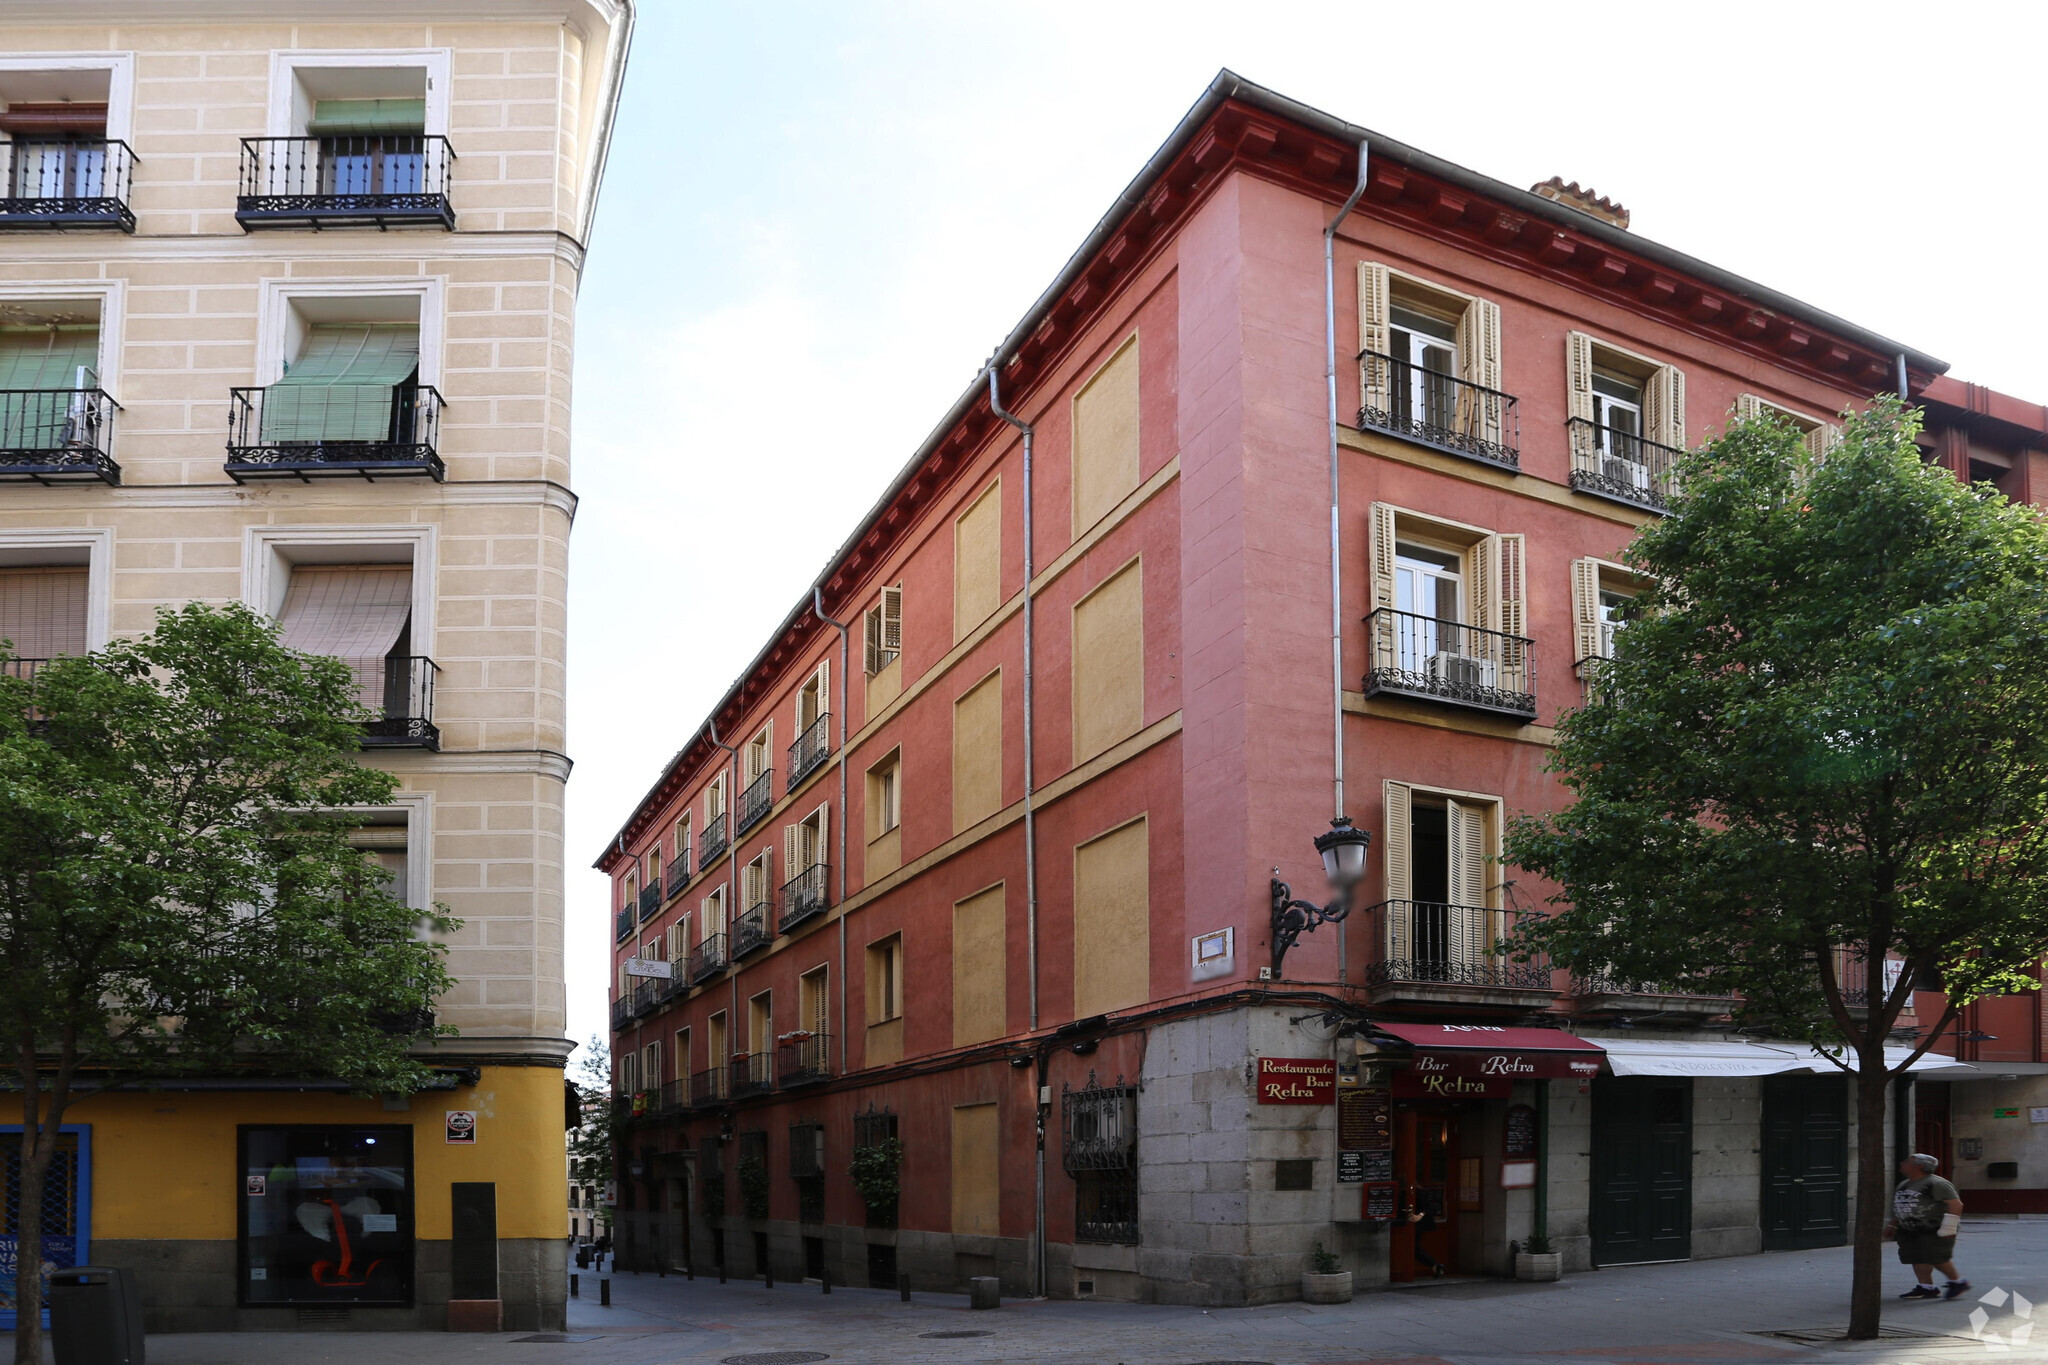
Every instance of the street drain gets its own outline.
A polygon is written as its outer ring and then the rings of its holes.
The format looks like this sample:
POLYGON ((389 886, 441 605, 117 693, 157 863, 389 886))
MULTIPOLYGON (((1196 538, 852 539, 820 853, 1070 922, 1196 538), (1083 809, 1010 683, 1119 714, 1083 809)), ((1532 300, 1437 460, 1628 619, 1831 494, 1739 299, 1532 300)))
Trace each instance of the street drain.
POLYGON ((808 1351, 772 1351, 737 1355, 723 1358, 721 1365, 806 1365, 810 1362, 822 1361, 829 1358, 828 1353, 808 1351))
POLYGON ((919 1334, 921 1339, 938 1339, 945 1340, 989 1337, 995 1334, 991 1330, 952 1330, 950 1331, 936 1331, 919 1334))
MULTIPOLYGON (((1749 1334, 1775 1337, 1807 1344, 1825 1344, 1848 1340, 1846 1329, 1824 1328, 1782 1329, 1753 1331, 1749 1334)), ((1882 1324, 1878 1334, 1879 1339, 1949 1339, 1949 1334, 1882 1324)))

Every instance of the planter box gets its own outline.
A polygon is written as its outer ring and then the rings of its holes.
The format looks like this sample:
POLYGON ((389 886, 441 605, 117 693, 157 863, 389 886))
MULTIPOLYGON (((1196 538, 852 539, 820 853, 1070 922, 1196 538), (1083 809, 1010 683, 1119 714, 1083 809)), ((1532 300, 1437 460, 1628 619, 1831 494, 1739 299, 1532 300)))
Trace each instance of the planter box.
POLYGON ((1514 1266, 1515 1279, 1531 1281, 1556 1281, 1562 1278, 1562 1254, 1558 1253, 1535 1255, 1524 1252, 1516 1254, 1514 1266))
POLYGON ((1350 1302, 1353 1296, 1353 1276, 1351 1271, 1342 1271, 1330 1274, 1320 1274, 1304 1272, 1301 1278, 1301 1297, 1304 1302, 1318 1304, 1334 1304, 1350 1302))

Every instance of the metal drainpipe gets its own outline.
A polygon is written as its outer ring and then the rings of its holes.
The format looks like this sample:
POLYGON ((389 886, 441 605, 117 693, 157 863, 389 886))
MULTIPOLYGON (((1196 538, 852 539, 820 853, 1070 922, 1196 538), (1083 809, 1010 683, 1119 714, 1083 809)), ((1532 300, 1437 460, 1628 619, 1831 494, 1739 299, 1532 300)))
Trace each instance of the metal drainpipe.
MULTIPOLYGON (((1326 377, 1328 412, 1329 497, 1329 540, 1330 552, 1333 736, 1333 817, 1346 815, 1341 602, 1341 533, 1338 410, 1335 325, 1334 238, 1339 226, 1350 214, 1366 189, 1369 143, 1359 143, 1357 182, 1349 197, 1323 231, 1325 286, 1326 377)), ((1346 921, 1337 921, 1338 983, 1346 983, 1348 974, 1346 921)))
POLYGON ((1910 401, 1910 396, 1907 363, 1906 355, 1902 351, 1897 357, 1896 362, 1898 395, 1902 401, 1910 401))
POLYGON ((821 589, 813 584, 813 610, 820 620, 837 630, 840 639, 839 702, 840 752, 839 757, 839 795, 837 896, 839 965, 838 1022, 841 1045, 841 1075, 848 1073, 847 995, 849 982, 847 926, 844 911, 846 892, 847 827, 850 820, 848 800, 848 765, 851 756, 846 750, 848 735, 847 691, 850 662, 849 626, 826 615, 823 609, 821 589))
MULTIPOLYGON (((729 754, 727 804, 723 814, 728 824, 728 880, 726 902, 727 929, 723 931, 727 938, 728 969, 736 968, 736 960, 732 951, 734 938, 732 930, 736 900, 736 859, 739 843, 736 830, 736 808, 733 787, 736 780, 737 749, 718 740, 715 718, 707 719, 706 728, 711 742, 729 754)), ((740 1026, 737 1008, 737 971, 733 970, 729 978, 730 998, 726 1064, 729 1070, 732 1035, 740 1026)))
MULTIPOLYGON (((1004 409, 1000 399, 998 372, 1000 349, 986 367, 992 413, 1020 432, 1022 441, 1023 559, 1022 649, 1023 663, 1023 702, 1024 830, 1027 906, 1027 952, 1029 1027, 1035 1032, 1039 1028, 1038 901, 1036 868, 1034 706, 1034 667, 1033 426, 1004 409)), ((1035 1224, 1034 1231, 1035 1289, 1038 1297, 1046 1297, 1045 1209, 1044 1090, 1042 1081, 1034 1098, 1038 1137, 1035 1156, 1035 1224)))

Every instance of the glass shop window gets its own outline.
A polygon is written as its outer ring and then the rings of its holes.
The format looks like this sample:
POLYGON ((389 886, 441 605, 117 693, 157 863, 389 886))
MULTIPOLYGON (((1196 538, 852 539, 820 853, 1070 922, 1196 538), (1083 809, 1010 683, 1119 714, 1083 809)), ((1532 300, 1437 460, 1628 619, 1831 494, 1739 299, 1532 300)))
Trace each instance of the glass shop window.
POLYGON ((412 1128, 401 1126, 243 1126, 241 1133, 241 1301, 244 1305, 347 1304, 411 1305, 413 1298, 413 1219, 412 1128))

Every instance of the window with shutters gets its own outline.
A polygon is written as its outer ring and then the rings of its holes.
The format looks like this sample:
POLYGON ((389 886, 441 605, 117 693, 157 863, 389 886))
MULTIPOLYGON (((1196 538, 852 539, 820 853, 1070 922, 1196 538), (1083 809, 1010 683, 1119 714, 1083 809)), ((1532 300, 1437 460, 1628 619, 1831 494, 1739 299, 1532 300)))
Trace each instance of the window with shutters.
POLYGON ((118 83, 121 109, 132 107, 133 54, 67 57, 40 70, 18 57, 0 77, 0 176, 0 225, 51 229, 108 228, 133 232, 136 221, 128 201, 135 158, 126 141, 129 119, 110 125, 118 83))
POLYGON ((735 837, 743 834, 765 816, 774 803, 776 793, 773 787, 773 721, 769 720, 741 749, 741 788, 733 831, 735 837))
POLYGON ((245 229, 283 226, 340 227, 455 226, 449 195, 455 157, 447 138, 449 60, 437 54, 293 54, 287 55, 271 92, 267 137, 243 139, 236 216, 245 229))
POLYGON ((1790 426, 1801 434, 1807 452, 1815 458, 1823 458, 1840 438, 1842 430, 1839 426, 1780 405, 1753 394, 1744 393, 1738 397, 1735 407, 1736 418, 1743 420, 1769 418, 1790 426))
POLYGON ((689 880, 692 868, 691 829, 690 815, 686 813, 676 821, 673 833, 673 852, 669 892, 672 896, 680 892, 689 880))
POLYGON ((1366 969, 1375 1000, 1448 998, 1438 988, 1548 992, 1550 984, 1549 966, 1541 960, 1522 961, 1507 943, 1516 928, 1500 869, 1502 806, 1498 797, 1387 781, 1384 785, 1383 865, 1386 899, 1372 909, 1375 958, 1366 969))
POLYGON ((1534 718, 1534 644, 1524 634, 1526 615, 1525 550, 1523 535, 1498 533, 1375 503, 1371 512, 1370 558, 1372 610, 1367 617, 1369 668, 1364 688, 1367 695, 1406 696, 1534 718))
POLYGON ((1519 468, 1518 416, 1516 398, 1502 390, 1500 309, 1497 304, 1401 273, 1377 262, 1360 262, 1358 269, 1359 354, 1361 393, 1359 427, 1384 432, 1446 452, 1512 470, 1519 468))
POLYGON ((0 673, 30 678, 41 665, 56 657, 86 654, 89 570, 85 565, 53 565, 0 567, 0 647, 7 655, 0 659, 0 673))
POLYGON ((828 906, 828 807, 821 804, 809 815, 785 828, 784 882, 780 892, 779 927, 784 933, 794 926, 822 913, 828 906))
POLYGON ((1575 668, 1586 687, 1588 701, 1605 697, 1601 689, 1602 666, 1614 657, 1616 640, 1628 621, 1631 606, 1643 583, 1639 576, 1624 566, 1586 557, 1572 562, 1572 586, 1575 668))
POLYGON ((865 804, 866 818, 864 876, 870 882, 897 869, 901 861, 902 752, 895 748, 867 770, 865 785, 865 804))
POLYGON ((366 745, 438 747, 439 733, 432 719, 433 686, 438 667, 414 643, 415 582, 411 563, 291 563, 282 602, 276 614, 280 643, 302 652, 339 659, 355 673, 357 701, 372 714, 365 727, 366 745))
POLYGON ((1575 331, 1566 333, 1569 395, 1568 434, 1572 451, 1571 486, 1586 493, 1662 512, 1675 490, 1675 469, 1686 443, 1684 374, 1676 367, 1630 352, 1575 331))
POLYGON ((795 738, 789 747, 787 757, 787 789, 793 793, 806 777, 822 765, 830 754, 829 661, 821 660, 798 692, 795 710, 795 738))
POLYGON ((902 646, 902 589, 900 584, 882 589, 879 600, 864 613, 865 672, 871 677, 880 674, 898 660, 902 646))
POLYGON ((771 852, 764 848, 757 856, 742 867, 740 888, 742 909, 734 919, 732 933, 732 954, 737 959, 771 942, 775 934, 770 907, 772 880, 771 852))

